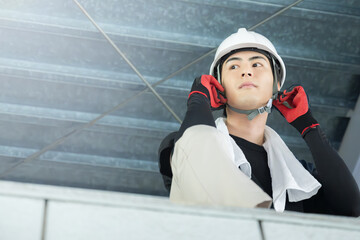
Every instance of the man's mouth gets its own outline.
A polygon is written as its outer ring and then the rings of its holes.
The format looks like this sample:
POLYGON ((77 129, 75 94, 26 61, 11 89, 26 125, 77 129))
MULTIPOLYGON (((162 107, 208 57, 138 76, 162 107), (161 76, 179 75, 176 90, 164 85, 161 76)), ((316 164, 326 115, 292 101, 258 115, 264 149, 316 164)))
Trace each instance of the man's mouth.
POLYGON ((252 88, 257 87, 254 83, 250 82, 245 82, 241 84, 239 88, 241 89, 242 88, 252 88))

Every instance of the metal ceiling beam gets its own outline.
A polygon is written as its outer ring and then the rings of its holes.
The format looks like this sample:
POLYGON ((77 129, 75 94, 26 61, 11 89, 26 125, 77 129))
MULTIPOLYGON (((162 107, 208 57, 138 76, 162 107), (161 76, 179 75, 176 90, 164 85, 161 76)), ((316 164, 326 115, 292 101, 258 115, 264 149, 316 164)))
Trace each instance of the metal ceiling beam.
MULTIPOLYGON (((158 172, 158 163, 146 160, 139 160, 135 161, 132 159, 114 157, 98 156, 91 155, 85 154, 74 153, 70 153, 54 151, 49 151, 38 158, 40 160, 54 162, 66 163, 86 165, 104 167, 117 168, 133 170, 142 171, 154 172, 158 172)), ((29 155, 37 151, 36 149, 15 147, 6 146, 0 145, 0 156, 4 157, 21 159, 25 159, 29 155)))
MULTIPOLYGON (((91 113, 58 109, 53 109, 41 107, 36 107, 24 105, 1 103, 0 101, 0 109, 1 121, 11 121, 28 124, 33 124, 47 126, 57 126, 53 123, 47 125, 47 122, 68 122, 74 124, 83 124, 88 122, 95 118, 98 114, 91 113), (10 116, 7 119, 6 116, 10 116)), ((152 132, 157 131, 165 132, 170 131, 175 131, 179 128, 179 124, 174 122, 153 120, 120 116, 110 115, 97 122, 96 126, 104 126, 116 128, 139 129, 147 130, 152 132)))

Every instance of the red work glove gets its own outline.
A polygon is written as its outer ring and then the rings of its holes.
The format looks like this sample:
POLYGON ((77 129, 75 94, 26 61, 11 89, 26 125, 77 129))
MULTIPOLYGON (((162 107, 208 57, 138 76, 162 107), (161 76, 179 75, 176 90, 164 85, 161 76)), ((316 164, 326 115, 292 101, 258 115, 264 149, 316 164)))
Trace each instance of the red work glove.
POLYGON ((201 94, 205 96, 210 102, 210 103, 212 110, 217 110, 225 107, 225 103, 227 102, 226 98, 222 95, 224 91, 224 89, 222 86, 213 76, 209 75, 202 75, 202 76, 195 79, 190 92, 189 97, 189 98, 194 94, 201 94))
POLYGON ((309 108, 308 99, 306 94, 302 86, 295 86, 283 91, 284 92, 279 92, 277 99, 273 101, 273 106, 284 116, 286 120, 300 132, 303 138, 310 128, 314 128, 320 124, 316 121, 313 117, 309 108))

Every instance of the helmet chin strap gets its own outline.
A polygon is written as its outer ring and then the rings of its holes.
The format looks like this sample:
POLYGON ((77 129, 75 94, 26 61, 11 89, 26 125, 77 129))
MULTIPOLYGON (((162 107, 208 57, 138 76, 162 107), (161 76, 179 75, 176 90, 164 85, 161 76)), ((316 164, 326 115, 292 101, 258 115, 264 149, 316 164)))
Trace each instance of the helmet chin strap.
POLYGON ((267 112, 267 113, 271 113, 271 110, 273 98, 270 98, 266 105, 257 109, 247 110, 242 110, 234 107, 228 104, 227 105, 231 110, 241 114, 246 114, 248 119, 251 120, 255 118, 258 114, 261 114, 267 112))

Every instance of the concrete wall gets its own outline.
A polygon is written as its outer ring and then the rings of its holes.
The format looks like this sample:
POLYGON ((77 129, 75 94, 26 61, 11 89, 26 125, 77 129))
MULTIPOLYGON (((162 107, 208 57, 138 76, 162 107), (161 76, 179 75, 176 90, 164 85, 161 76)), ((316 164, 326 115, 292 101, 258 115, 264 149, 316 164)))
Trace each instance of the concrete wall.
POLYGON ((170 203, 167 198, 93 190, 48 186, 23 183, 8 182, 2 181, 0 185, 0 240, 24 239, 31 240, 56 240, 65 239, 69 240, 114 239, 238 239, 246 240, 313 239, 337 240, 342 239, 360 239, 360 219, 310 214, 288 213, 278 214, 271 210, 231 208, 206 208, 181 206, 170 203))

